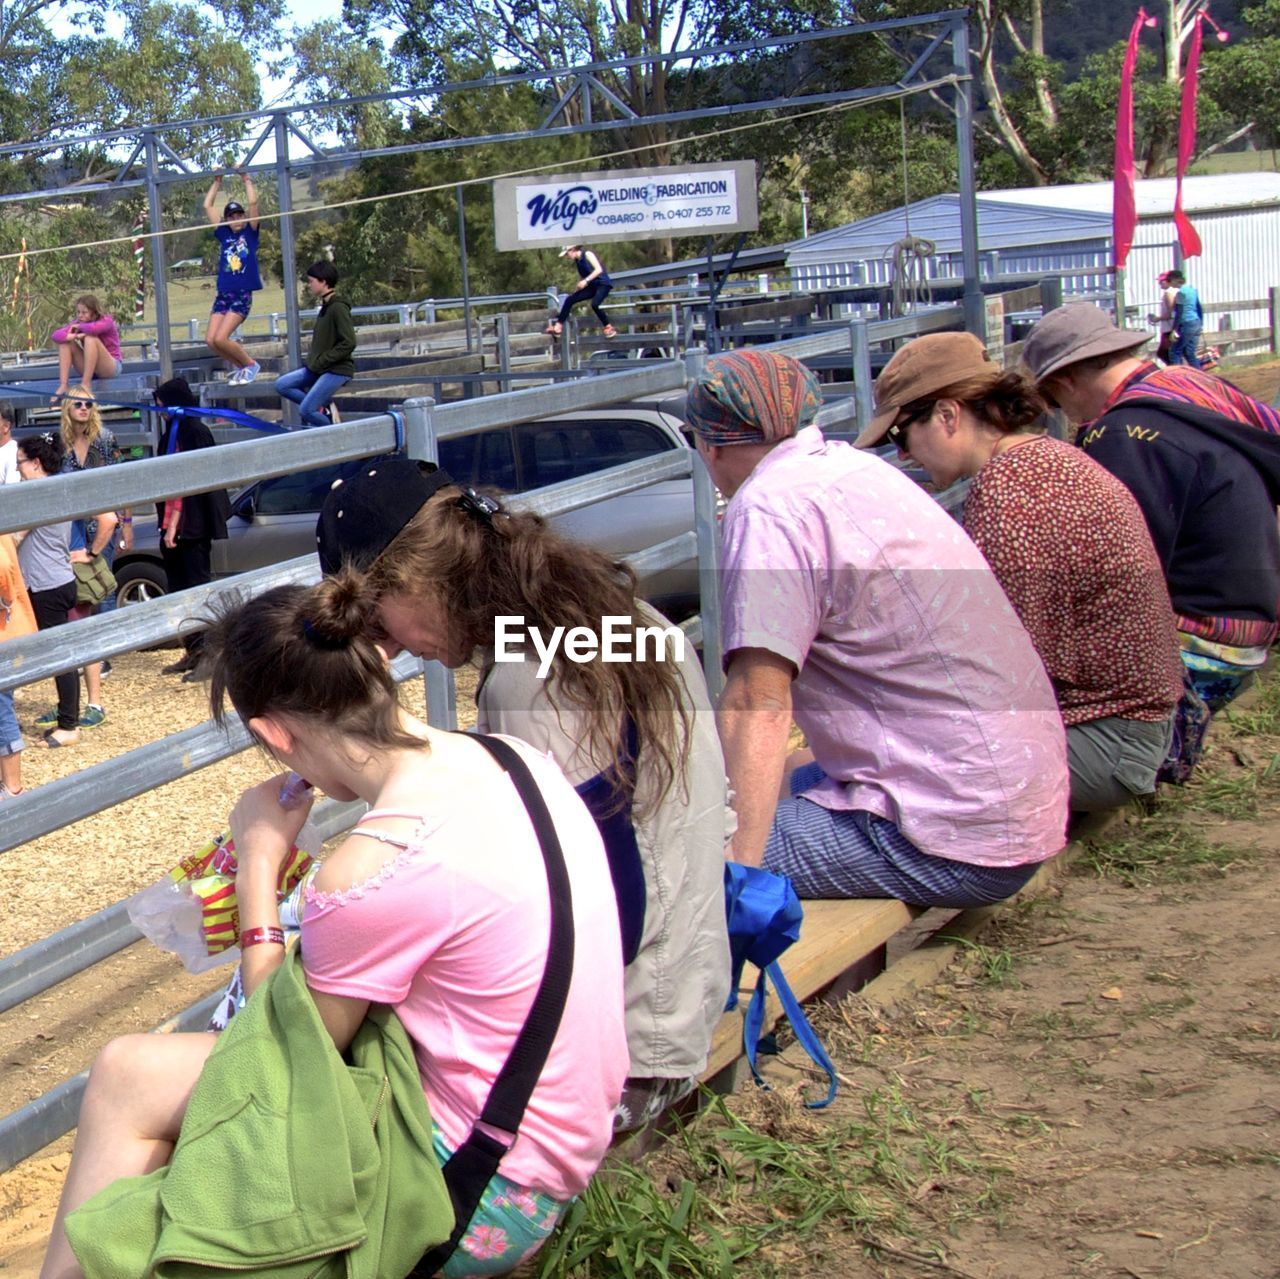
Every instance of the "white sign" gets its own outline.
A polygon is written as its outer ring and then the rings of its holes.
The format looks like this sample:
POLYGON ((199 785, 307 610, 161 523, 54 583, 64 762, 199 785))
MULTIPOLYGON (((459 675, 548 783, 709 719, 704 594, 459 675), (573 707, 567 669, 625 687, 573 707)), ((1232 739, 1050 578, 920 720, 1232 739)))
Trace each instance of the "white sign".
POLYGON ((758 226, 755 161, 735 161, 724 163, 563 175, 552 178, 498 179, 494 185, 496 244, 501 251, 695 234, 755 230, 758 226))

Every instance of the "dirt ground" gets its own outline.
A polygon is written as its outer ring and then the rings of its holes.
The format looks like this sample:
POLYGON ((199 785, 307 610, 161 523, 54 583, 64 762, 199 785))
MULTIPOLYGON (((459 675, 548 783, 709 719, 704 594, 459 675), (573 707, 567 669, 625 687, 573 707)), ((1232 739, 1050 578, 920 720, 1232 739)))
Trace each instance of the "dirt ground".
MULTIPOLYGON (((836 1168, 887 1209, 867 1226, 843 1207, 802 1238, 786 1234, 736 1264, 735 1274, 796 1277, 957 1275, 985 1279, 1063 1279, 1080 1277, 1278 1279, 1280 1268, 1280 950, 1277 936, 1280 736, 1216 726, 1210 767, 1189 805, 1181 798, 1162 826, 1134 828, 1135 847, 1150 843, 1153 862, 1082 864, 1038 900, 1013 910, 929 991, 888 1011, 854 998, 816 1018, 845 1082, 838 1104, 820 1115, 798 1111, 788 1089, 743 1092, 733 1103, 745 1120, 801 1148, 857 1120, 836 1168), (880 1143, 903 1162, 893 1177, 881 1165, 880 1143), (897 1189, 872 1192, 886 1177, 897 1189)), ((138 890, 222 827, 236 792, 271 771, 262 756, 249 752, 3 856, 5 892, 0 898, 0 955, 10 953, 138 890)), ((88 1065, 101 1044, 116 1032, 153 1027, 222 982, 222 971, 191 978, 171 959, 142 944, 0 1017, 0 1117, 88 1065)), ((172 652, 122 656, 104 689, 110 718, 72 750, 25 752, 25 784, 35 786, 207 718, 204 688, 157 674, 172 652)), ((71 1147, 66 1138, 0 1178, 0 1272, 18 1279, 35 1276, 71 1147)), ((1232 381, 1269 400, 1280 380, 1280 362, 1234 370, 1232 381)), ((53 701, 52 682, 17 693, 18 718, 26 725, 53 701)))

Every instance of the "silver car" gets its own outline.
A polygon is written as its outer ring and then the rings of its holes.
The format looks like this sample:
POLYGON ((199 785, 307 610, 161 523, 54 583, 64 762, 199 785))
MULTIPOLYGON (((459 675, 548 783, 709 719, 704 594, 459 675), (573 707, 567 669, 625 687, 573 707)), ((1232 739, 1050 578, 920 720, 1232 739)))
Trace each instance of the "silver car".
MULTIPOLYGON (((460 482, 514 494, 581 477, 628 462, 689 448, 680 419, 659 407, 630 405, 602 410, 582 411, 490 430, 440 443, 441 464, 460 482)), ((228 576, 315 552, 315 518, 333 482, 354 472, 364 461, 356 460, 269 479, 249 485, 234 496, 227 540, 213 542, 212 560, 215 576, 228 576)), ((662 482, 553 518, 552 523, 563 532, 614 556, 624 556, 694 529, 692 481, 687 477, 662 482)), ((154 519, 136 518, 134 547, 115 561, 119 604, 135 603, 164 594, 168 588, 154 519)), ((657 608, 678 619, 697 610, 697 558, 691 555, 688 561, 642 580, 641 591, 657 608)))

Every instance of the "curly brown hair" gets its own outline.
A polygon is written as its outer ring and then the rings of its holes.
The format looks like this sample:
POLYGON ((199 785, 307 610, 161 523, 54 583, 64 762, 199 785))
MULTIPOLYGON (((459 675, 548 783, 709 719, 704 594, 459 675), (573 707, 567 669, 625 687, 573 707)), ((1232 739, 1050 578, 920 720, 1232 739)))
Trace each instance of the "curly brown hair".
POLYGON ((402 727, 396 685, 379 650, 365 632, 372 605, 367 582, 360 574, 345 570, 313 587, 284 584, 247 601, 235 599, 209 623, 204 633, 202 664, 210 673, 210 707, 216 723, 225 723, 227 700, 243 721, 275 712, 321 722, 376 749, 428 748, 424 740, 402 727))
MULTIPOLYGON (((560 535, 536 514, 507 511, 499 502, 494 513, 483 515, 467 504, 460 487, 450 486, 431 497, 367 570, 375 599, 388 595, 439 599, 451 627, 473 649, 492 643, 497 616, 518 616, 547 634, 556 627, 583 627, 598 635, 603 617, 630 617, 633 626, 650 624, 637 599, 634 571, 591 547, 560 535)), ((557 693, 582 713, 588 725, 586 748, 593 759, 614 759, 618 753, 620 727, 627 716, 635 724, 641 751, 647 749, 657 785, 649 793, 656 805, 676 782, 685 783, 691 727, 685 682, 676 664, 668 661, 603 662, 599 656, 588 662, 557 660, 549 678, 557 693)))

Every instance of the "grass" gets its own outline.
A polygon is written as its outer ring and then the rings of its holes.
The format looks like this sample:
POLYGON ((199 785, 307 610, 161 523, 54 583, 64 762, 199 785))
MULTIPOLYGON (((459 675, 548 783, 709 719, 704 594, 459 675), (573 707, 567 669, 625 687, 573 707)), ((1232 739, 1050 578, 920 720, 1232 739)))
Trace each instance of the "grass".
POLYGON ((1239 732, 1247 736, 1270 735, 1280 735, 1280 678, 1264 677, 1258 681, 1258 695, 1247 708, 1227 707, 1223 713, 1227 722, 1239 732))
POLYGON ((1077 866, 1103 877, 1116 879, 1127 886, 1134 887, 1163 883, 1182 883, 1210 874, 1221 874, 1229 867, 1251 859, 1255 854, 1250 850, 1211 841, 1204 832, 1178 814, 1158 812, 1114 838, 1088 841, 1077 866))
POLYGON ((854 1238, 869 1252, 901 1257, 912 1255, 888 1241, 914 1238, 916 1218, 922 1228, 937 1225, 918 1205, 918 1191, 945 1178, 955 1218, 998 1211, 1011 1169, 968 1148, 963 1122, 942 1125, 934 1115, 921 1112, 894 1084, 863 1092, 860 1106, 816 1117, 782 1094, 755 1094, 730 1101, 717 1097, 695 1124, 680 1129, 659 1154, 642 1164, 615 1164, 596 1178, 540 1253, 536 1273, 539 1279, 642 1279, 726 1279, 737 1274, 783 1279, 798 1248, 808 1255, 821 1254, 825 1240, 838 1238, 842 1249, 854 1238), (750 1122, 737 1111, 744 1105, 755 1112, 750 1122))
POLYGON ((1014 975, 1015 956, 1008 947, 997 947, 985 945, 963 937, 941 933, 938 940, 955 942, 960 945, 982 984, 995 987, 1004 987, 1018 984, 1014 975))

